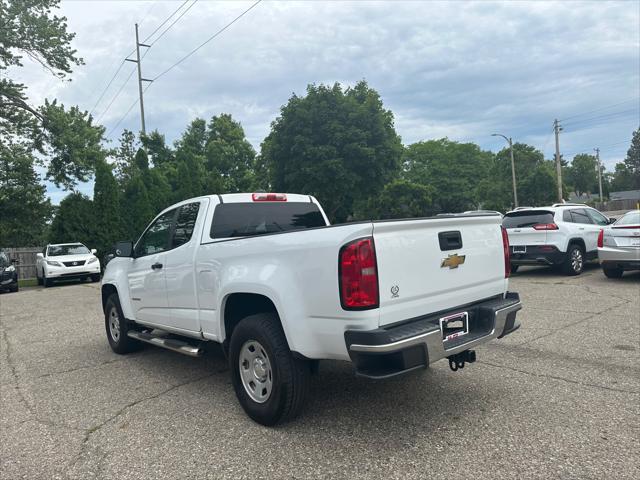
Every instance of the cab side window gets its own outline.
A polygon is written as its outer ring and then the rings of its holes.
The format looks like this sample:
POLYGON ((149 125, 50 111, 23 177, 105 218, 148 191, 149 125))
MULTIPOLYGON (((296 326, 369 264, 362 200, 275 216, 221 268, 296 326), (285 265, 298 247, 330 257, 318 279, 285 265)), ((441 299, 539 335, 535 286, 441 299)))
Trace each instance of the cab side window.
POLYGON ((186 204, 181 206, 177 216, 176 223, 171 243, 171 248, 175 248, 186 243, 191 239, 197 218, 200 206, 200 202, 186 204))
POLYGON ((176 213, 176 208, 163 214, 155 220, 145 232, 136 245, 135 250, 135 256, 138 257, 162 252, 168 250, 169 240, 169 236, 174 217, 176 213))
POLYGON ((608 221, 606 217, 598 212, 598 211, 590 209, 585 210, 589 216, 596 225, 602 225, 600 226, 608 225, 608 221))
POLYGON ((593 223, 591 219, 588 215, 585 209, 573 209, 575 210, 571 210, 572 220, 573 218, 573 223, 586 224, 591 224, 593 223))

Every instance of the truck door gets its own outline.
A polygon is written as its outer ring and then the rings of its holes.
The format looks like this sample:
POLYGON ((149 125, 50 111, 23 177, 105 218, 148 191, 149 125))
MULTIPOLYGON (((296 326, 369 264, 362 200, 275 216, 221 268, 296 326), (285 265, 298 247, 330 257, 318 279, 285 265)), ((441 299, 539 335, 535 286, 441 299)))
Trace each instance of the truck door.
POLYGON ((206 214, 208 199, 201 199, 180 206, 170 241, 170 249, 166 252, 165 265, 165 274, 168 296, 169 315, 165 320, 166 325, 190 331, 200 331, 199 308, 196 288, 195 265, 195 257, 199 242, 200 232, 206 214))
POLYGON ((131 300, 136 319, 145 322, 162 324, 164 319, 167 315, 168 303, 164 265, 166 253, 169 243, 169 237, 177 209, 173 209, 162 214, 154 220, 141 237, 136 244, 134 251, 135 256, 129 269, 128 278, 131 300))

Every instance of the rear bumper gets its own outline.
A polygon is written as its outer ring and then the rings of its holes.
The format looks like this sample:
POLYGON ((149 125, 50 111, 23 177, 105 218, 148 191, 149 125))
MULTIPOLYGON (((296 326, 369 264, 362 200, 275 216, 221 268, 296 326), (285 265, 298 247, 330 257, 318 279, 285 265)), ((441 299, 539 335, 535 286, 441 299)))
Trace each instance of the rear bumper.
POLYGON ((511 265, 558 265, 563 263, 565 259, 565 252, 561 252, 555 246, 542 246, 534 245, 532 246, 526 246, 526 252, 522 253, 517 253, 513 251, 515 247, 511 247, 510 259, 511 265))
POLYGON ((346 331, 344 336, 349 355, 357 370, 358 375, 374 378, 386 378, 417 369, 485 343, 494 338, 500 338, 518 329, 520 325, 516 320, 516 312, 522 308, 518 293, 508 292, 505 298, 496 298, 443 312, 422 317, 395 326, 366 331, 346 331), (440 326, 440 318, 464 311, 469 313, 469 333, 445 343, 440 326))
POLYGON ((633 270, 640 269, 640 248, 634 248, 630 247, 626 248, 622 247, 602 247, 598 249, 598 258, 602 266, 608 266, 614 268, 622 268, 626 270, 633 270))

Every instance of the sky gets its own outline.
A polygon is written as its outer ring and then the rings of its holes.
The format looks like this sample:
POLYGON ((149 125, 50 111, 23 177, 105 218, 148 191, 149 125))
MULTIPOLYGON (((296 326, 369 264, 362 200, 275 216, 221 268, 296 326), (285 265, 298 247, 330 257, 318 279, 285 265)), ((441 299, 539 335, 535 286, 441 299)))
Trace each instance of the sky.
MULTIPOLYGON (((385 2, 263 1, 188 58, 152 83, 144 94, 147 131, 157 129, 172 143, 194 118, 229 113, 243 125, 248 139, 258 151, 280 109, 294 93, 302 96, 309 83, 352 85, 363 78, 380 94, 386 108, 394 112, 396 129, 405 144, 437 138, 474 142, 496 152, 505 146, 505 140, 490 135, 497 132, 542 150, 547 158, 554 158, 553 120, 561 121, 560 148, 565 158, 599 147, 604 165, 609 170, 626 155, 632 132, 640 125, 640 1, 515 1, 385 2)), ((139 22, 142 42, 173 12, 182 7, 145 43, 152 43, 141 64, 144 78, 155 78, 250 7, 255 2, 233 1, 75 1, 62 1, 59 14, 67 17, 69 30, 77 33, 73 45, 86 64, 75 68, 68 81, 59 81, 34 63, 10 74, 28 85, 30 99, 35 105, 52 98, 90 111, 103 126, 114 145, 124 129, 140 130, 137 83, 134 63, 122 61, 135 47, 134 23, 139 22)), ((47 183, 48 194, 55 204, 67 194, 47 183)), ((91 182, 78 188, 91 196, 91 182)))

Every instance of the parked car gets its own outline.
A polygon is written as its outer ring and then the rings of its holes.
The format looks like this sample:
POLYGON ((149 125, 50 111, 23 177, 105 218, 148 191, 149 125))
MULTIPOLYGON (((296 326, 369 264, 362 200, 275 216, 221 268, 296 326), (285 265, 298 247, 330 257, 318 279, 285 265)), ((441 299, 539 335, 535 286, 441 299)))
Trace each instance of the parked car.
POLYGON ((0 291, 5 291, 16 292, 19 290, 18 275, 15 265, 16 261, 11 259, 8 252, 0 249, 0 291))
POLYGON ((101 267, 97 257, 95 249, 90 249, 81 243, 66 243, 62 244, 52 244, 48 245, 44 248, 42 253, 37 253, 36 268, 36 273, 38 284, 42 284, 46 287, 51 286, 55 280, 76 279, 90 279, 97 283, 100 279, 101 267))
POLYGON ((598 257, 604 274, 609 278, 622 278, 624 271, 632 270, 640 270, 640 210, 635 210, 627 213, 609 227, 600 230, 598 241, 598 257))
POLYGON ((508 212, 503 219, 502 225, 507 230, 511 251, 511 272, 515 273, 520 265, 544 265, 561 267, 563 272, 568 275, 577 275, 582 273, 586 261, 597 259, 597 241, 600 230, 610 223, 609 219, 597 210, 586 205, 562 203, 547 207, 531 208, 521 208, 508 212))
POLYGON ((315 198, 305 195, 264 193, 203 196, 168 207, 154 219, 136 243, 119 242, 103 276, 102 295, 106 334, 113 352, 125 354, 145 342, 193 356, 201 355, 205 341, 221 343, 228 357, 232 381, 240 403, 251 419, 269 426, 295 416, 303 406, 310 373, 321 358, 353 361, 358 375, 377 379, 390 377, 421 368, 446 357, 454 370, 476 360, 473 348, 495 338, 501 338, 517 329, 516 312, 522 307, 517 293, 507 292, 509 272, 508 243, 498 215, 464 215, 403 220, 367 221, 332 226, 315 198))

